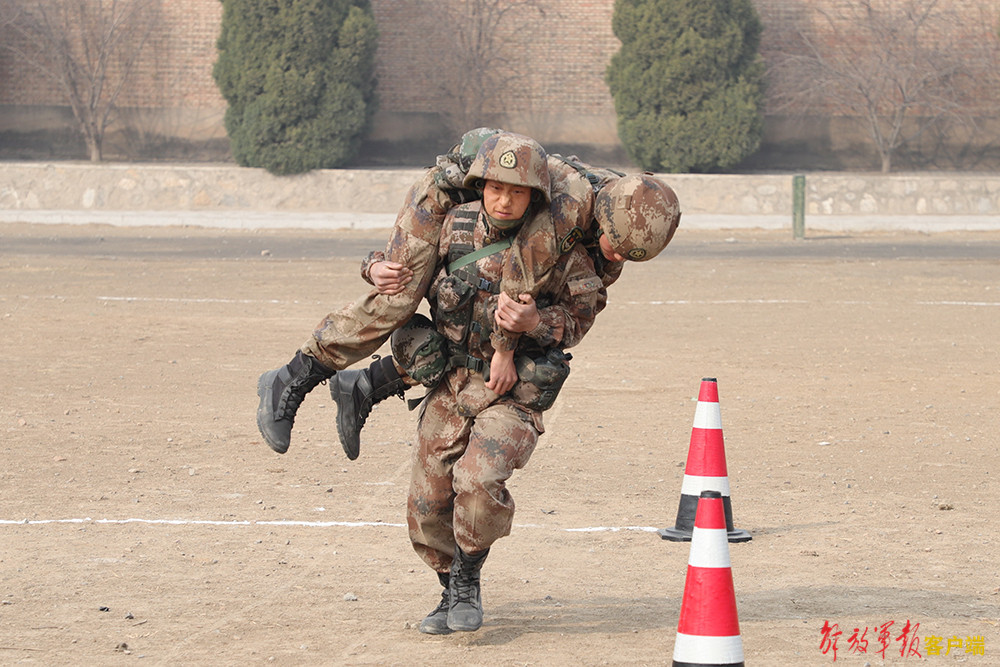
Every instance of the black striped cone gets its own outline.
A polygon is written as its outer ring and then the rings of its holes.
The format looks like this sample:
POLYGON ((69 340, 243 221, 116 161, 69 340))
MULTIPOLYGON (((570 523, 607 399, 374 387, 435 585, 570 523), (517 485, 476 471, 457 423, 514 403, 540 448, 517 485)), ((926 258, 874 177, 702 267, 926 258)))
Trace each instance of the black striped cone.
POLYGON ((691 436, 689 450, 676 520, 674 528, 665 528, 658 531, 662 539, 673 541, 690 541, 699 497, 702 492, 707 490, 718 491, 723 499, 728 537, 729 542, 748 542, 753 538, 747 531, 734 528, 718 393, 718 387, 716 378, 704 378, 701 384, 691 436))
POLYGON ((686 579, 673 656, 673 667, 744 667, 744 654, 738 619, 722 495, 715 491, 705 491, 700 495, 692 537, 686 579))

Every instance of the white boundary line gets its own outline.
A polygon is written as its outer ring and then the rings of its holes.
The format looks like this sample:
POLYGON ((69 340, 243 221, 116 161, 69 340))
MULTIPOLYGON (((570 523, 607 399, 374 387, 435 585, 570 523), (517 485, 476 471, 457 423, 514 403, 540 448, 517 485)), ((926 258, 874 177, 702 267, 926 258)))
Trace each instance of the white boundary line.
POLYGON ((948 305, 959 306, 988 307, 992 306, 993 307, 1000 306, 1000 302, 980 302, 958 301, 942 301, 938 302, 915 302, 919 305, 948 305))
MULTIPOLYGON (((101 301, 120 302, 159 302, 182 303, 210 303, 214 304, 218 303, 235 304, 257 304, 261 303, 270 304, 282 304, 286 302, 275 299, 266 300, 252 299, 199 298, 180 298, 158 297, 98 296, 97 300, 101 301)), ((296 300, 290 303, 298 303, 296 300)))
MULTIPOLYGON (((339 527, 353 528, 370 527, 405 528, 407 524, 378 522, 318 521, 283 520, 233 520, 229 521, 188 519, 146 519, 138 518, 116 519, 95 519, 87 517, 83 518, 0 520, 0 526, 22 526, 64 524, 84 524, 117 525, 132 524, 198 526, 204 525, 230 527, 257 526, 283 526, 316 528, 339 527)), ((567 528, 557 529, 562 532, 615 532, 626 531, 657 532, 658 528, 641 526, 625 526, 611 527, 599 526, 597 527, 567 528)), ((515 527, 522 529, 547 527, 536 524, 520 524, 515 527)))

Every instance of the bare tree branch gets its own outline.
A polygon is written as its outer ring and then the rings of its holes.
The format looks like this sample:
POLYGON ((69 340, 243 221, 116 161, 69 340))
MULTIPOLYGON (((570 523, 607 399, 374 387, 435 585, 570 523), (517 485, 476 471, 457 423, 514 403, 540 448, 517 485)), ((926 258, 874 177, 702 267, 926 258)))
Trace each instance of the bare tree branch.
POLYGON ((4 41, 3 46, 55 83, 73 113, 92 161, 101 161, 104 136, 113 119, 118 99, 126 87, 143 49, 157 22, 158 0, 37 0, 19 3, 9 23, 15 39, 4 41))
POLYGON ((905 145, 917 145, 925 135, 948 124, 974 124, 977 104, 970 92, 983 77, 995 78, 997 39, 991 23, 984 24, 978 40, 964 15, 944 0, 847 0, 835 10, 814 9, 819 20, 811 24, 804 22, 796 32, 797 43, 774 57, 770 89, 777 109, 792 112, 848 115, 858 119, 879 154, 883 173, 891 170, 893 157, 905 145))
POLYGON ((510 100, 519 94, 527 98, 528 69, 518 57, 529 51, 528 46, 537 34, 537 20, 546 14, 540 0, 461 0, 457 2, 432 2, 429 6, 442 33, 436 37, 439 44, 449 44, 454 46, 442 50, 440 63, 441 91, 447 103, 441 111, 453 133, 458 134, 476 126, 495 124, 504 113, 511 111, 510 100))

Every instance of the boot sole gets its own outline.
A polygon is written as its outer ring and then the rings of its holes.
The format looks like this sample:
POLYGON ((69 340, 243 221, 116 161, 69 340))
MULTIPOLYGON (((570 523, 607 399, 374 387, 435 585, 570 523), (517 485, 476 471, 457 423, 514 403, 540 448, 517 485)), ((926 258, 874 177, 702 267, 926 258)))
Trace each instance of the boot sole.
POLYGON ((349 443, 344 430, 341 424, 340 414, 341 408, 341 398, 346 403, 353 403, 353 392, 341 392, 340 387, 340 379, 335 377, 330 383, 330 390, 331 396, 338 408, 338 415, 336 421, 338 436, 344 452, 348 459, 353 461, 359 457, 360 451, 360 438, 356 447, 349 443))
POLYGON ((462 626, 449 624, 449 629, 453 631, 460 632, 473 632, 478 630, 482 627, 482 623, 476 625, 462 626))
POLYGON ((257 394, 260 399, 257 411, 257 423, 259 431, 266 444, 276 453, 283 454, 287 452, 287 447, 281 447, 272 442, 265 434, 264 423, 264 417, 268 412, 265 406, 270 402, 270 394, 267 383, 264 382, 264 378, 270 373, 266 372, 259 377, 257 385, 257 394))
POLYGON ((454 632, 451 628, 447 627, 442 628, 434 626, 427 627, 421 624, 419 628, 419 631, 424 634, 433 635, 438 635, 436 636, 452 634, 454 632))

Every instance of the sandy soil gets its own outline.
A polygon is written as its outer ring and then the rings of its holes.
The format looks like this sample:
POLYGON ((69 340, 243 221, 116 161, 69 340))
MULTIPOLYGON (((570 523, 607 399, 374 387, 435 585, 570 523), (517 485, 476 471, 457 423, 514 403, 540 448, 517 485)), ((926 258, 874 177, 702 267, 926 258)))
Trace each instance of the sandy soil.
POLYGON ((402 525, 415 420, 399 400, 386 401, 371 416, 358 462, 347 462, 336 439, 334 405, 322 387, 302 404, 290 453, 279 457, 264 445, 255 428, 256 377, 288 360, 324 313, 361 293, 357 251, 336 252, 338 238, 380 245, 379 235, 0 225, 0 657, 1 664, 141 664, 613 665, 670 664, 690 546, 661 540, 654 530, 674 525, 700 380, 718 377, 734 519, 754 540, 729 547, 747 665, 784 666, 832 664, 834 651, 821 649, 823 623, 839 625, 838 665, 920 664, 920 657, 900 657, 902 626, 919 623, 920 651, 926 664, 996 665, 1000 651, 1000 597, 996 572, 1000 391, 1000 252, 1000 234, 843 236, 794 241, 785 232, 682 232, 661 259, 628 268, 587 340, 575 350, 574 369, 530 464, 511 481, 519 509, 513 534, 496 545, 484 569, 485 626, 478 632, 441 637, 422 636, 415 627, 438 600, 437 580, 412 552, 402 525), (852 652, 848 639, 854 627, 868 630, 868 653, 852 652), (878 626, 894 621, 885 658, 878 652, 878 626), (980 656, 966 638, 982 637, 980 656))

